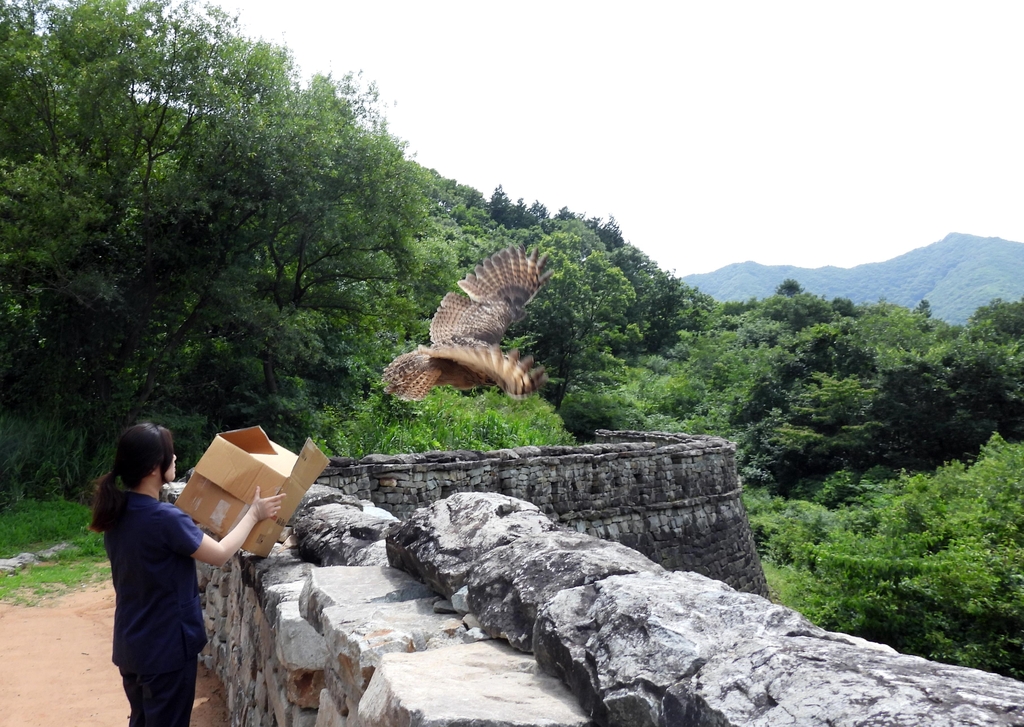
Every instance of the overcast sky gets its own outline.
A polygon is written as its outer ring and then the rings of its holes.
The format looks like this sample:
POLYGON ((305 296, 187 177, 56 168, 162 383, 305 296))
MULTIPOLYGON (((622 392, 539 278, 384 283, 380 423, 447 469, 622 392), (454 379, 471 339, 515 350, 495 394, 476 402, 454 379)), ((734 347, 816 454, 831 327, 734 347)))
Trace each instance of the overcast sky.
POLYGON ((378 86, 389 125, 418 162, 489 196, 499 183, 511 198, 617 220, 626 238, 676 275, 707 272, 734 262, 846 267, 885 260, 959 232, 1024 242, 1024 2, 631 2, 563 1, 471 2, 372 0, 220 0, 225 10, 236 11, 246 33, 289 46, 303 74, 359 72, 378 86))

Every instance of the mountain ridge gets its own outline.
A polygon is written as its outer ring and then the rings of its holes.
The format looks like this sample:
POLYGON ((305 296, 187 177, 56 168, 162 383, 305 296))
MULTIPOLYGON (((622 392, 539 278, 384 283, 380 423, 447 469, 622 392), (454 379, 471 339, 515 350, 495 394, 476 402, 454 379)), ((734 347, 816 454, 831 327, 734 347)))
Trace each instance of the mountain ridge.
POLYGON ((981 237, 960 233, 951 233, 939 241, 913 250, 883 262, 867 263, 850 268, 835 267, 805 268, 789 265, 769 266, 750 261, 731 264, 710 273, 683 276, 682 280, 719 300, 743 300, 772 296, 780 282, 790 278, 798 281, 805 291, 828 298, 846 297, 858 304, 883 300, 912 308, 927 299, 935 317, 951 323, 964 323, 975 310, 997 298, 1014 301, 1024 297, 1024 244, 995 237, 981 237))

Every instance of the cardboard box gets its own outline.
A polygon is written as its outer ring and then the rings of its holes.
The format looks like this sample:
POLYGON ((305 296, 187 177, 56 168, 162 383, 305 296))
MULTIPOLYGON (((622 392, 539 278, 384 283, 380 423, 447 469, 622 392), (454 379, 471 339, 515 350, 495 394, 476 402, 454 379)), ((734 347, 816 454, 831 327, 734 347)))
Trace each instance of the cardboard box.
POLYGON ((305 493, 327 465, 329 460, 309 438, 298 455, 271 441, 260 426, 219 433, 195 467, 194 472, 175 504, 195 520, 219 537, 226 535, 241 519, 248 509, 259 486, 262 498, 285 492, 286 496, 276 520, 266 520, 255 526, 241 548, 260 556, 268 555, 305 493))

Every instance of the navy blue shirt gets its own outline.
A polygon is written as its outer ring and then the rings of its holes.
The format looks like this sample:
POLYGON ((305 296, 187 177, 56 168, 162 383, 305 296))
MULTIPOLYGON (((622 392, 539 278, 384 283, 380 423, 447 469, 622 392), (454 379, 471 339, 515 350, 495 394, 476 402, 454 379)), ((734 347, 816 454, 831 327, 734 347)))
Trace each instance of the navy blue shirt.
POLYGON ((141 674, 158 674, 177 670, 194 660, 207 641, 200 603, 195 561, 191 557, 202 541, 203 533, 186 514, 172 505, 138 493, 128 492, 125 511, 115 526, 104 533, 104 544, 111 563, 112 579, 116 595, 113 641, 113 663, 126 672, 141 674))

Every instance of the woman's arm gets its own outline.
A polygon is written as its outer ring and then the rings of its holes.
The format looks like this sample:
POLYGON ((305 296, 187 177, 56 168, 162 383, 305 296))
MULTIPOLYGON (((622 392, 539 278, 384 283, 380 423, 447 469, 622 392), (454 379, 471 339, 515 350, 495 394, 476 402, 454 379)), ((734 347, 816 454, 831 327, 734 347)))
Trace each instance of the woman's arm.
POLYGON ((237 552, 255 525, 263 520, 275 518, 280 510, 285 494, 280 494, 267 498, 260 498, 260 487, 256 487, 253 504, 234 528, 219 541, 205 534, 197 550, 192 555, 193 559, 218 567, 222 566, 237 552))

